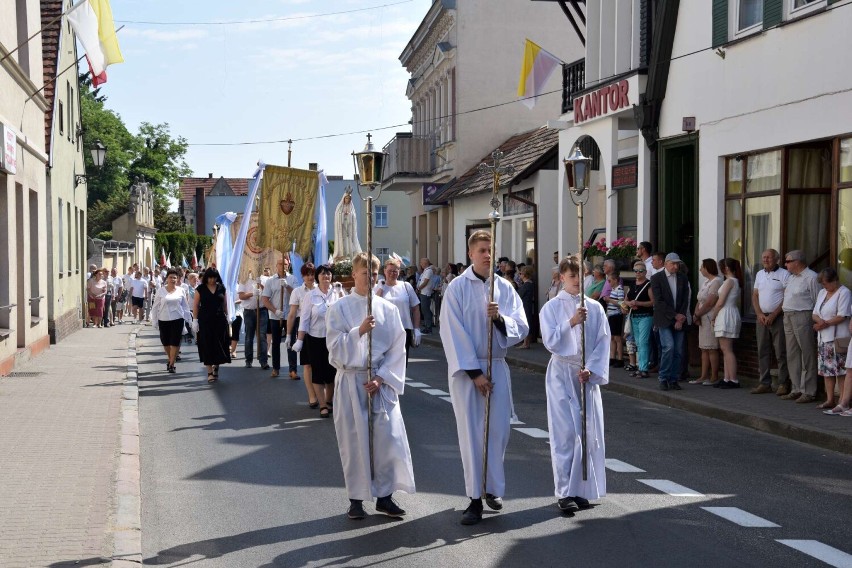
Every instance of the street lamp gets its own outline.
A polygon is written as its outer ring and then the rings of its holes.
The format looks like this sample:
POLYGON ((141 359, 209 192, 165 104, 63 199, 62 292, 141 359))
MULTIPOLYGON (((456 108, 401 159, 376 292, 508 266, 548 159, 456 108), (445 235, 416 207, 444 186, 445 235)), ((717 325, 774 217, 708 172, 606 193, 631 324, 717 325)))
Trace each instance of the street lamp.
MULTIPOLYGON (((563 160, 567 176, 567 186, 570 198, 577 207, 578 223, 578 250, 580 250, 580 283, 579 306, 585 309, 585 293, 582 285, 583 271, 583 260, 585 256, 585 248, 583 238, 583 209, 589 198, 590 173, 592 160, 583 154, 578 144, 574 144, 569 157, 563 160)), ((582 435, 581 439, 582 455, 582 479, 587 481, 588 471, 587 428, 587 399, 586 386, 584 382, 581 393, 581 419, 582 435)), ((585 333, 585 318, 581 323, 580 344, 581 368, 585 369, 586 364, 585 333)))
MULTIPOLYGON (((367 218, 368 272, 370 276, 370 282, 367 292, 367 301, 366 305, 368 318, 372 315, 372 292, 373 288, 372 253, 373 201, 375 197, 371 194, 379 186, 375 199, 381 195, 381 185, 386 154, 375 150, 371 140, 371 134, 367 133, 367 142, 363 151, 356 153, 352 153, 353 160, 356 172, 356 186, 359 198, 367 203, 367 218), (362 186, 366 188, 366 198, 362 193, 362 186)), ((368 432, 368 441, 371 479, 374 479, 374 468, 372 395, 368 395, 367 402, 368 432)), ((368 353, 367 374, 368 383, 372 382, 373 378, 372 343, 372 328, 368 332, 368 353)))
MULTIPOLYGON (((102 168, 105 161, 106 153, 106 148, 100 140, 96 140, 93 147, 90 148, 90 152, 94 166, 99 170, 102 168)), ((75 187, 87 180, 90 175, 82 174, 75 174, 75 187)))

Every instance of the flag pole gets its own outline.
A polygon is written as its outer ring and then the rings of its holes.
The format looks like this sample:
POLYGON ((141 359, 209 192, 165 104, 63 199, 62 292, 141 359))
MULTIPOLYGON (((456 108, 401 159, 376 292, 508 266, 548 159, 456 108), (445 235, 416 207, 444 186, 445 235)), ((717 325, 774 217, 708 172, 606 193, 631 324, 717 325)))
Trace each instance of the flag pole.
MULTIPOLYGON (((515 171, 512 165, 502 165, 503 151, 495 150, 492 154, 493 164, 489 166, 485 163, 480 164, 477 170, 481 173, 490 173, 492 177, 492 198, 490 202, 492 209, 489 216, 491 241, 490 245, 489 296, 489 304, 494 302, 496 250, 496 226, 501 217, 499 209, 501 203, 498 197, 500 184, 500 175, 505 174, 512 175, 515 171)), ((483 455, 482 486, 481 491, 483 498, 487 491, 488 451, 490 428, 490 390, 485 396, 483 455)), ((487 354, 486 379, 492 383, 493 359, 493 332, 494 326, 493 321, 488 325, 487 343, 487 354)))

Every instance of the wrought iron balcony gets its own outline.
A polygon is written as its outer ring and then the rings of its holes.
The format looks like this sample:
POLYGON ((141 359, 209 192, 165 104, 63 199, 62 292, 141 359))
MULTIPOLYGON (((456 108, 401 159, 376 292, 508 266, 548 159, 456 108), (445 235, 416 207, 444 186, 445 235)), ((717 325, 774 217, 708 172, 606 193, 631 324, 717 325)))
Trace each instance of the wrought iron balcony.
POLYGON ((388 154, 384 170, 384 179, 386 180, 398 175, 409 176, 427 175, 432 171, 431 156, 432 150, 430 137, 415 136, 411 133, 397 133, 393 139, 383 149, 388 154))
POLYGON ((585 86, 585 59, 581 59, 571 63, 562 64, 563 87, 562 92, 562 115, 572 110, 574 97, 576 93, 584 90, 585 86))

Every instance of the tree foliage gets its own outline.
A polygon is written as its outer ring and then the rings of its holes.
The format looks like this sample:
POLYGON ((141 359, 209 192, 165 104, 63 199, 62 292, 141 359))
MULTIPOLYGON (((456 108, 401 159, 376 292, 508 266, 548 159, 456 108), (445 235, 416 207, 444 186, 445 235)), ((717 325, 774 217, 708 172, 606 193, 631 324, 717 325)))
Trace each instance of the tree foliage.
POLYGON ((158 256, 160 251, 164 250, 171 255, 172 263, 176 265, 180 263, 181 257, 185 256, 188 262, 190 262, 194 252, 197 258, 198 258, 209 249, 212 244, 213 240, 211 236, 203 235, 197 235, 185 232, 161 232, 156 235, 155 242, 156 250, 158 256))
POLYGON ((154 124, 143 122, 135 135, 128 130, 119 115, 105 106, 105 97, 100 96, 97 90, 92 90, 87 76, 81 79, 81 114, 84 148, 90 149, 99 139, 107 149, 107 157, 102 169, 95 168, 90 153, 85 151, 86 169, 91 174, 88 180, 89 235, 93 235, 105 230, 110 230, 112 221, 127 211, 130 186, 137 180, 145 180, 154 191, 154 225, 158 230, 170 232, 186 230, 178 214, 169 211, 169 200, 178 197, 180 178, 188 176, 192 173, 185 160, 187 141, 182 137, 172 137, 168 123, 154 124))

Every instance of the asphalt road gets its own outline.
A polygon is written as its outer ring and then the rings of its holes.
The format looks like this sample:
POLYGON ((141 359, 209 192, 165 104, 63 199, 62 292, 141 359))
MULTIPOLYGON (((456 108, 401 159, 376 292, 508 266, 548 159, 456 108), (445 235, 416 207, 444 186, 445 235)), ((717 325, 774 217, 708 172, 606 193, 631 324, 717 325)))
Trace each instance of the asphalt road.
POLYGON ((401 402, 412 451, 418 494, 395 496, 409 514, 403 521, 372 514, 364 521, 350 521, 344 514, 348 506, 332 422, 309 408, 303 382, 269 378, 269 372, 244 368, 242 359, 222 368, 219 384, 208 387, 194 347, 186 349, 176 375, 166 375, 163 352, 149 328, 140 335, 139 370, 143 524, 143 556, 146 565, 235 567, 298 566, 525 566, 781 567, 852 566, 849 514, 852 508, 852 458, 728 424, 611 393, 604 393, 607 452, 611 467, 607 472, 608 494, 594 509, 563 517, 555 507, 549 450, 545 434, 547 426, 543 375, 513 370, 514 405, 521 422, 513 433, 506 457, 507 493, 502 513, 488 513, 481 524, 469 528, 458 523, 466 503, 452 407, 437 390, 447 392, 446 367, 441 349, 420 347, 408 367, 409 382, 401 402))

